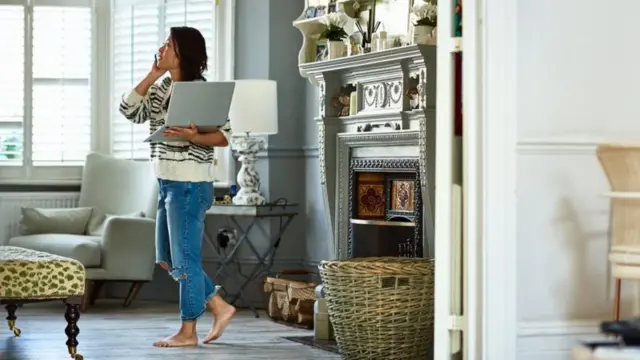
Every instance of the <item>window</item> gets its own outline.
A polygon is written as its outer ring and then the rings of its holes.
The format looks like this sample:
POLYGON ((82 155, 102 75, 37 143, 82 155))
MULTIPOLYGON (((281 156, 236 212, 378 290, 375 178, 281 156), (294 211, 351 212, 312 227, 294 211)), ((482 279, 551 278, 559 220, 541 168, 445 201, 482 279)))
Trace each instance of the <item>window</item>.
MULTIPOLYGON (((158 48, 167 37, 171 26, 189 26, 197 28, 205 37, 209 59, 208 71, 204 76, 209 80, 230 80, 232 76, 233 46, 232 37, 233 1, 227 0, 220 1, 208 0, 115 0, 112 17, 112 69, 111 128, 111 152, 116 158, 149 159, 149 146, 142 141, 149 135, 148 124, 133 124, 126 120, 117 110, 123 94, 132 89, 149 71, 158 48)), ((229 165, 232 163, 229 148, 216 149, 216 183, 221 184, 228 184, 233 175, 229 165)))
POLYGON ((0 34, 15 34, 15 36, 5 36, 3 44, 0 48, 0 61, 5 69, 12 69, 12 71, 6 71, 4 76, 8 78, 0 83, 0 95, 3 99, 0 103, 0 165, 22 165, 23 159, 23 135, 24 91, 24 33, 25 23, 23 6, 0 5, 0 34))
MULTIPOLYGON (((81 177, 84 158, 89 151, 111 153, 119 158, 148 159, 148 146, 141 141, 148 133, 148 127, 131 125, 118 114, 117 109, 122 93, 130 89, 149 70, 154 53, 165 38, 170 27, 184 24, 198 28, 206 38, 211 61, 207 76, 208 80, 230 80, 233 76, 233 35, 234 1, 228 0, 0 0, 0 33, 5 34, 0 51, 0 66, 7 70, 0 85, 0 182, 25 183, 29 182, 50 183, 69 182, 78 183, 81 177)), ((227 148, 217 151, 216 177, 219 184, 224 184, 234 177, 230 152, 227 148)))
POLYGON ((37 0, 26 2, 11 0, 0 0, 0 31, 5 35, 0 52, 0 65, 5 69, 12 69, 4 74, 7 78, 0 83, 0 165, 0 178, 41 180, 46 179, 78 179, 81 173, 81 166, 87 153, 92 149, 93 98, 92 94, 93 52, 93 13, 90 0, 37 0))

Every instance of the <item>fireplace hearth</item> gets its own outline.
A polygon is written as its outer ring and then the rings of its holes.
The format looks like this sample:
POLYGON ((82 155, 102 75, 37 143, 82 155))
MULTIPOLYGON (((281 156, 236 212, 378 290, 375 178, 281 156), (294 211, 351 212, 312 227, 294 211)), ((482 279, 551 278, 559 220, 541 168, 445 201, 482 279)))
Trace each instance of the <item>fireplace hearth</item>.
POLYGON ((422 243, 422 202, 419 160, 415 158, 357 159, 351 159, 349 170, 349 185, 348 194, 349 204, 348 257, 388 256, 419 257, 423 256, 422 243))

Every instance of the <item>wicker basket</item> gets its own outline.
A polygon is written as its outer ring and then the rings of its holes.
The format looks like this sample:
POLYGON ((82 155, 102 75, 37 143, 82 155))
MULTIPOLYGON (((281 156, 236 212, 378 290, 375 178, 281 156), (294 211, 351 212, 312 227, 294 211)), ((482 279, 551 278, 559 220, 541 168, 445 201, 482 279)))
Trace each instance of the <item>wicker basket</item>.
POLYGON ((344 261, 322 261, 319 267, 320 273, 326 293, 330 319, 335 331, 336 338, 343 360, 375 359, 395 360, 400 359, 410 360, 427 358, 433 339, 434 303, 434 260, 411 258, 372 258, 353 259, 344 261))

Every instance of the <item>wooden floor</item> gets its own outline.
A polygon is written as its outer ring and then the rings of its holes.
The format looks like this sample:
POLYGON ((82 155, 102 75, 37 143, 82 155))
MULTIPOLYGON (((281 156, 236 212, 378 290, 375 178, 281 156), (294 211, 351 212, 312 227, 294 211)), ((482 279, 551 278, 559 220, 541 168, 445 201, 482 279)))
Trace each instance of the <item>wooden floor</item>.
MULTIPOLYGON (((221 339, 213 345, 201 345, 196 348, 164 349, 153 348, 152 343, 172 333, 178 324, 177 305, 142 302, 134 303, 129 309, 124 309, 117 303, 109 301, 100 301, 81 316, 79 323, 80 330, 78 351, 86 360, 137 359, 173 359, 192 360, 199 359, 232 360, 249 359, 277 359, 281 360, 292 359, 341 359, 337 355, 286 340, 280 337, 312 334, 308 331, 295 329, 273 323, 264 316, 257 320, 250 311, 239 311, 221 339)), ((5 315, 0 316, 0 360, 55 360, 68 359, 64 330, 66 323, 63 316, 64 308, 61 303, 54 303, 25 305, 17 311, 17 325, 22 331, 21 337, 15 337, 8 329, 4 320, 5 315)), ((205 336, 210 326, 210 314, 205 314, 201 319, 198 326, 200 337, 205 336)))

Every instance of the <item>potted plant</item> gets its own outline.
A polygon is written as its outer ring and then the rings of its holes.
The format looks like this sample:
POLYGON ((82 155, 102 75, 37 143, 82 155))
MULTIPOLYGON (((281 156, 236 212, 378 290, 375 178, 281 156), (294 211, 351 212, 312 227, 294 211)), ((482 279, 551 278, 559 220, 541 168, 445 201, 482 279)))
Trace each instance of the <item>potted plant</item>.
POLYGON ((411 10, 411 17, 413 25, 413 44, 429 44, 433 42, 434 36, 434 30, 437 25, 437 6, 429 1, 418 0, 413 6, 411 10))
POLYGON ((12 134, 12 135, 4 139, 0 138, 0 154, 3 154, 4 159, 9 159, 7 160, 15 159, 19 159, 20 155, 19 154, 22 150, 20 144, 20 139, 16 136, 12 134))
POLYGON ((328 59, 330 60, 344 56, 346 46, 344 41, 348 36, 344 28, 347 22, 345 15, 341 13, 332 13, 324 16, 321 21, 326 25, 326 29, 320 34, 320 39, 327 40, 328 50, 328 59))

